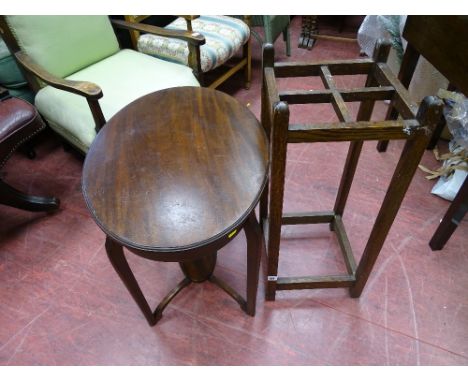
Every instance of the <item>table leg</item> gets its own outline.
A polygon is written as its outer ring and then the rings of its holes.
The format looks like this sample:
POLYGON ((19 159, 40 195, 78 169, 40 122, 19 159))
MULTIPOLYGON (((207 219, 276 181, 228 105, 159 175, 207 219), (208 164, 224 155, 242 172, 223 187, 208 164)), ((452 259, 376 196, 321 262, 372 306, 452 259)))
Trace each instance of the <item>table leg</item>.
POLYGON ((150 326, 154 326, 159 321, 162 316, 163 311, 172 300, 178 293, 192 282, 202 282, 208 280, 219 286, 239 303, 243 310, 249 315, 254 316, 255 311, 261 254, 264 250, 264 244, 263 237, 260 226, 255 216, 255 212, 253 210, 246 221, 244 228, 247 240, 247 302, 241 296, 225 283, 221 280, 217 279, 213 274, 217 258, 217 253, 210 254, 198 259, 179 263, 185 277, 161 302, 153 313, 141 290, 135 277, 129 266, 124 254, 122 246, 109 237, 106 238, 106 251, 109 259, 115 270, 125 285, 147 320, 150 326))
POLYGON ((265 251, 265 244, 264 239, 260 225, 257 220, 255 215, 255 211, 252 211, 244 224, 243 228, 247 239, 247 274, 246 301, 232 288, 222 280, 217 278, 213 274, 209 278, 210 281, 221 288, 235 300, 248 315, 255 316, 257 291, 258 287, 260 262, 262 253, 265 251))
POLYGON ((110 261, 115 270, 139 307, 147 320, 150 326, 154 326, 157 321, 152 312, 142 292, 134 275, 129 266, 124 254, 122 246, 114 241, 109 237, 107 237, 105 245, 107 254, 110 261))

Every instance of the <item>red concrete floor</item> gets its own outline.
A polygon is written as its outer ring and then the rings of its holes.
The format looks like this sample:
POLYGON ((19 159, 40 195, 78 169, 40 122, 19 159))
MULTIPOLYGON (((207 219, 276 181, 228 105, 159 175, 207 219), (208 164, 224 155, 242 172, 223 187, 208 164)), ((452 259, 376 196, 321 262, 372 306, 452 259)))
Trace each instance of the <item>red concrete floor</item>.
MULTIPOLYGON (((468 226, 464 220, 443 251, 432 252, 427 243, 450 203, 429 194, 434 182, 426 180, 422 172, 417 172, 362 296, 352 300, 345 289, 278 292, 276 302, 265 302, 263 282, 259 286, 257 315, 253 318, 245 315, 231 298, 210 283, 192 285, 181 293, 168 307, 162 320, 154 327, 149 326, 111 266, 104 252, 104 235, 92 220, 85 206, 80 189, 82 159, 63 151, 57 139, 47 135, 37 148, 37 160, 31 161, 17 153, 3 169, 6 180, 21 189, 38 194, 52 194, 61 198, 62 207, 56 214, 29 213, 0 205, 0 364, 7 365, 468 365, 468 226)), ((347 151, 347 143, 290 145, 288 152, 285 204, 288 211, 331 209, 347 151)), ((362 251, 402 147, 400 142, 392 142, 387 153, 376 153, 375 143, 366 143, 344 217, 351 244, 358 257, 362 251)), ((338 245, 326 225, 283 228, 279 275, 316 275, 345 270, 338 245)), ((129 261, 153 307, 183 276, 177 264, 151 262, 129 254, 129 261)), ((219 252, 216 273, 241 292, 245 286, 245 236, 240 236, 219 252)), ((356 58, 360 51, 355 44, 319 41, 311 51, 296 48, 301 18, 294 18, 292 32, 292 59, 356 58)), ((253 84, 248 92, 241 88, 241 75, 222 88, 250 107, 258 117, 260 108, 260 45, 253 41, 253 84)), ((330 121, 335 118, 329 106, 292 106, 292 121, 330 121)), ((281 88, 318 88, 320 82, 301 79, 281 82, 281 88)), ((278 61, 287 59, 282 40, 276 43, 278 61)), ((432 153, 426 152, 422 161, 428 167, 437 166, 432 153)), ((337 79, 341 86, 356 84, 363 80, 344 77, 337 79)), ((384 113, 385 105, 378 105, 376 116, 384 113)))

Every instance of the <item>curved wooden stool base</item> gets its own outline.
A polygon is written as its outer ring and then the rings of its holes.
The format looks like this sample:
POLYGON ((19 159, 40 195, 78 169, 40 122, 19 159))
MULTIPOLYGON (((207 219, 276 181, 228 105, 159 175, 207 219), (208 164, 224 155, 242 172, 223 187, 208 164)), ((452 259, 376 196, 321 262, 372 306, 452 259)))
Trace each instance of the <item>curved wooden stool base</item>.
POLYGON ((256 298, 258 282, 258 278, 261 256, 264 251, 264 243, 262 239, 261 230, 260 226, 255 216, 254 210, 239 229, 244 229, 247 240, 247 299, 245 299, 237 292, 225 282, 212 274, 215 266, 217 257, 216 253, 200 257, 195 260, 180 262, 179 263, 186 277, 164 297, 153 313, 124 255, 123 246, 118 243, 111 238, 107 237, 105 246, 108 257, 112 265, 132 296, 147 320, 150 326, 154 326, 162 317, 163 311, 176 296, 182 290, 193 282, 198 283, 205 281, 209 281, 219 287, 235 300, 240 306, 243 311, 252 316, 255 315, 256 298))
POLYGON ((180 291, 192 283, 191 279, 185 278, 184 278, 178 285, 167 294, 159 304, 153 314, 154 319, 154 323, 149 325, 153 326, 162 318, 162 314, 164 310, 167 306, 180 291))
MULTIPOLYGON (((159 304, 153 314, 154 319, 153 324, 149 325, 154 326, 162 318, 162 314, 164 310, 168 305, 182 290, 188 286, 193 282, 200 283, 200 281, 193 281, 186 277, 173 289, 167 294, 159 304)), ((247 303, 245 299, 236 291, 225 282, 213 275, 210 275, 207 281, 209 281, 220 288, 236 301, 240 306, 242 310, 251 315, 247 310, 247 303)))
POLYGON ((247 302, 232 288, 226 283, 222 280, 213 275, 209 277, 209 281, 217 286, 227 293, 230 296, 240 305, 241 309, 247 312, 247 302))

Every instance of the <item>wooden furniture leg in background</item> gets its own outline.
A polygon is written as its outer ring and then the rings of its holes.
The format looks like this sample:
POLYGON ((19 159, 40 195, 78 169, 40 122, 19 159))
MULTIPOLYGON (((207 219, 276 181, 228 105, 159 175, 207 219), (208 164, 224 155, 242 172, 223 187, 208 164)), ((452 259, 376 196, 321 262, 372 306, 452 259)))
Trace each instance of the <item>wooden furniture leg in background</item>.
MULTIPOLYGON (((358 39, 354 38, 344 37, 336 35, 330 35, 320 34, 317 24, 317 20, 318 16, 302 16, 302 25, 301 34, 299 40, 298 47, 306 49, 311 50, 316 40, 320 39, 341 42, 349 42, 356 43, 358 39)), ((339 30, 341 34, 344 23, 344 17, 343 15, 340 25, 339 30)))
POLYGON ((468 176, 455 197, 430 241, 429 244, 432 250, 441 250, 444 246, 463 219, 468 210, 468 176))
POLYGON ((310 16, 302 16, 302 20, 301 33, 298 43, 298 47, 301 48, 311 50, 315 42, 315 40, 310 35, 318 33, 317 24, 317 17, 319 16, 313 15, 315 16, 308 15, 310 16))
POLYGON ((53 211, 58 209, 60 203, 58 199, 54 197, 45 197, 29 195, 23 193, 10 186, 4 182, 0 178, 0 204, 6 205, 20 209, 29 211, 38 212, 42 211, 46 212, 53 211))

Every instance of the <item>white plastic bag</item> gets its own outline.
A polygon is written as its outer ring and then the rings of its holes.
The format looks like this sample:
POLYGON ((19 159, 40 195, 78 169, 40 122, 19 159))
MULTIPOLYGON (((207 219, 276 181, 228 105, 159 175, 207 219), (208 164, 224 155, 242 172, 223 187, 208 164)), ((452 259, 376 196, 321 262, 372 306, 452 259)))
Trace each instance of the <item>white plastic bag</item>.
POLYGON ((448 177, 440 177, 439 179, 432 189, 431 193, 438 196, 450 201, 453 201, 455 197, 460 189, 468 174, 468 172, 464 170, 456 169, 452 175, 448 177))
POLYGON ((392 46, 387 62, 392 71, 397 75, 400 67, 403 51, 400 30, 401 16, 367 15, 363 21, 358 31, 357 39, 362 53, 365 53, 368 57, 372 57, 375 45, 378 39, 383 39, 391 42, 392 46))
POLYGON ((438 151, 435 149, 436 159, 445 159, 442 166, 438 170, 432 171, 432 175, 427 177, 428 178, 440 177, 438 181, 434 186, 431 193, 450 201, 454 199, 462 185, 468 173, 467 151, 463 147, 457 143, 455 139, 452 139, 449 144, 449 153, 441 156, 439 156, 438 151))

